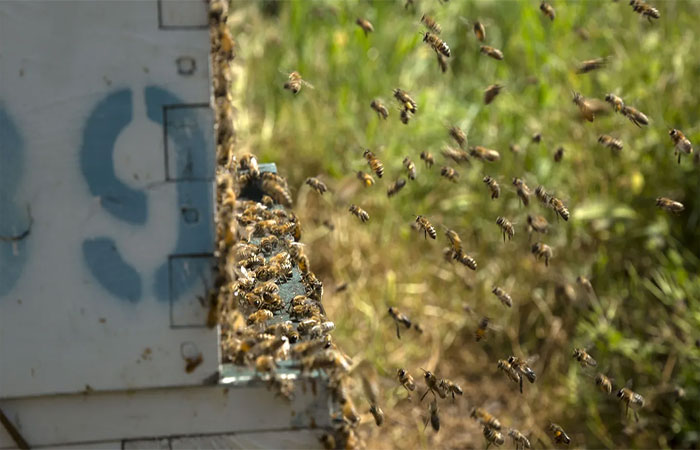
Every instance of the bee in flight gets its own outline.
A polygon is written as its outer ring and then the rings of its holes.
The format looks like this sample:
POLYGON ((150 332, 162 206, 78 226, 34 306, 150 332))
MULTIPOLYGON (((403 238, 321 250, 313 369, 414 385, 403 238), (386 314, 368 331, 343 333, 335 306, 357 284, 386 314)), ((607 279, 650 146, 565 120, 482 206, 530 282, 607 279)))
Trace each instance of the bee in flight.
POLYGON ((365 149, 363 155, 371 169, 380 178, 382 178, 384 172, 384 168, 383 164, 370 149, 365 149))
POLYGON ((536 242, 531 248, 531 251, 535 256, 537 260, 544 258, 546 267, 549 263, 549 261, 553 257, 553 252, 550 246, 547 245, 540 242, 536 242))
POLYGON ((313 177, 308 177, 310 178, 307 178, 305 183, 320 194, 321 195, 322 195, 328 190, 326 185, 322 181, 317 178, 313 177))
POLYGON ((573 92, 573 103, 577 105, 579 109, 582 116, 589 122, 593 122, 595 115, 593 111, 590 107, 588 102, 581 94, 577 92, 573 92))
POLYGON ((424 369, 420 369, 424 371, 424 379, 426 383, 427 389, 421 398, 421 402, 430 391, 436 399, 438 396, 443 399, 447 397, 447 392, 444 388, 440 383, 436 375, 431 372, 424 369))
POLYGON ((402 189, 403 189, 406 184, 406 180, 403 178, 399 178, 388 187, 387 192, 387 197, 391 197, 395 195, 402 189))
POLYGON ((528 215, 527 220, 528 226, 528 230, 530 234, 534 231, 545 235, 548 231, 549 224, 547 220, 542 216, 536 216, 528 215))
POLYGON ((684 211, 684 205, 681 203, 670 199, 665 197, 658 197, 656 200, 656 205, 660 208, 673 213, 678 214, 684 211))
POLYGON ((445 227, 445 235, 450 242, 452 249, 456 252, 462 251, 462 242, 460 237, 458 233, 451 229, 445 227))
POLYGON ((460 128, 456 126, 452 126, 449 130, 450 137, 454 139, 460 147, 460 148, 464 148, 467 144, 467 137, 464 131, 460 129, 460 128))
POLYGON ((658 10, 648 4, 643 0, 630 0, 630 4, 635 12, 639 13, 642 17, 646 17, 651 24, 652 19, 660 19, 660 14, 658 10))
POLYGON ((404 314, 400 312, 395 307, 389 307, 388 312, 391 317, 395 322, 396 328, 396 332, 398 339, 401 339, 400 334, 400 325, 404 325, 407 329, 411 329, 412 323, 408 317, 404 314))
POLYGON ((412 160, 408 157, 403 158, 403 164, 406 169, 408 173, 408 178, 411 180, 415 180, 416 176, 416 169, 415 165, 412 160))
POLYGON ((486 440, 487 441, 486 450, 488 450, 489 446, 492 444, 499 446, 503 445, 506 442, 501 432, 491 428, 487 426, 483 426, 483 433, 486 440))
POLYGON ((363 223, 368 221, 370 217, 368 213, 363 209, 356 205, 353 204, 349 207, 349 211, 354 215, 360 219, 363 223))
POLYGON ((432 167, 434 163, 434 158, 433 156, 430 152, 424 151, 420 153, 420 159, 424 161, 426 165, 426 167, 430 168, 432 167))
POLYGON ((507 236, 509 241, 514 237, 515 231, 513 226, 511 222, 507 219, 503 217, 499 216, 496 221, 497 225, 501 228, 504 242, 505 242, 507 236))
POLYGON ((494 59, 499 60, 503 60, 504 58, 502 51, 496 48, 490 46, 482 45, 480 48, 480 52, 494 59))
POLYGON ((370 105, 373 110, 377 113, 379 117, 386 120, 388 117, 389 113, 387 108, 380 100, 376 99, 372 101, 370 105))
POLYGON ((621 111, 621 114, 628 118, 631 122, 641 128, 642 125, 648 125, 649 121, 647 116, 635 108, 630 106, 624 106, 621 111))
POLYGON ((397 371, 397 377, 399 382, 408 392, 410 398, 410 392, 415 390, 416 386, 413 378, 408 371, 400 367, 397 371))
MULTIPOLYGON (((429 407, 430 418, 429 420, 434 431, 437 432, 440 430, 439 408, 437 404, 437 398, 435 398, 430 402, 429 407)), ((425 425, 427 428, 427 421, 425 425)))
POLYGON ((426 240, 429 235, 432 239, 436 239, 437 233, 435 229, 429 221, 423 215, 418 215, 415 221, 418 225, 421 230, 424 231, 424 236, 426 240))
POLYGON ((452 248, 453 254, 453 258, 462 264, 466 266, 472 270, 477 270, 477 263, 472 257, 468 255, 462 250, 456 251, 452 248))
POLYGON ((680 130, 676 129, 672 129, 669 131, 669 135, 673 141, 674 145, 674 155, 677 154, 678 156, 678 163, 680 164, 681 159, 681 155, 684 153, 689 155, 693 153, 692 145, 690 141, 680 130))
POLYGON ((484 25, 478 21, 476 21, 473 26, 473 31, 475 35, 480 42, 484 42, 486 34, 484 25))
POLYGON ((609 395, 612 391, 613 386, 611 380, 605 374, 599 373, 595 378, 595 382, 601 391, 609 395))
POLYGON ((488 105, 498 96, 503 88, 503 86, 498 84, 492 84, 485 89, 484 94, 484 104, 488 105))
POLYGON ((284 85, 284 89, 289 89, 292 93, 296 94, 301 90, 302 84, 314 90, 314 86, 304 80, 303 80, 301 75, 296 71, 292 71, 288 76, 288 81, 284 85))
POLYGON ((371 175, 366 173, 363 171, 358 171, 357 174, 357 178, 362 182, 365 187, 370 187, 375 184, 374 183, 374 179, 371 175))
POLYGON ((549 199, 549 206, 559 215, 556 217, 560 216, 566 221, 568 221, 570 214, 568 209, 561 200, 556 197, 552 196, 549 199))
POLYGON ((385 416, 384 417, 384 412, 382 410, 376 403, 371 403, 369 412, 371 413, 375 420, 376 426, 381 427, 384 422, 385 416))
POLYGON ((584 368, 588 366, 594 367, 598 365, 597 364, 596 360, 589 355, 584 349, 580 348, 576 348, 573 353, 572 357, 578 361, 582 365, 580 366, 584 368))
POLYGON ((532 448, 530 442, 525 435, 516 429, 512 428, 508 431, 508 436, 512 438, 515 445, 516 450, 523 450, 532 448))
POLYGON ((492 289, 492 293, 500 300, 503 305, 508 307, 512 307, 513 302, 511 296, 501 288, 496 286, 492 289))
POLYGON ((530 383, 534 383, 536 380, 536 374, 529 365, 526 360, 513 356, 508 357, 508 362, 512 365, 510 366, 521 374, 521 378, 526 377, 530 383))
POLYGON ((425 14, 421 17, 421 23, 427 28, 435 34, 440 34, 442 30, 441 31, 441 26, 431 17, 425 14))
POLYGON ((525 206, 529 206, 529 197, 531 196, 531 192, 529 188, 523 180, 519 178, 513 178, 512 184, 516 187, 516 191, 518 196, 520 200, 525 206))
POLYGON ((399 103, 402 109, 411 113, 415 114, 417 110, 417 104, 404 90, 397 88, 394 91, 394 96, 399 103))
POLYGON ((577 69, 576 74, 584 74, 592 71, 597 70, 605 66, 606 62, 606 58, 594 58, 596 59, 586 60, 580 63, 577 69))
POLYGON ((553 158, 555 162, 559 162, 563 159, 564 153, 564 148, 560 146, 561 147, 558 147, 554 154, 553 158))
POLYGON ((561 426, 555 423, 550 423, 548 430, 551 434, 552 440, 557 444, 563 444, 568 445, 572 442, 570 438, 561 426))
POLYGON ((617 152, 621 151, 623 149, 623 145, 622 141, 611 136, 607 135, 602 135, 598 137, 598 142, 602 145, 611 149, 617 152))
POLYGON ((372 23, 367 20, 362 18, 357 18, 356 23, 364 32, 366 37, 369 33, 374 31, 374 29, 372 23))
POLYGON ((519 372, 515 369, 505 360, 498 360, 497 366, 501 370, 507 375, 509 379, 519 385, 521 394, 522 394, 522 377, 519 372))
POLYGON ((436 53, 441 54, 446 57, 450 57, 451 54, 449 46, 437 35, 429 32, 424 32, 423 42, 424 42, 431 46, 436 53))
POLYGON ((626 404, 626 414, 628 414, 630 407, 633 409, 634 415, 637 422, 639 421, 638 414, 636 410, 643 407, 645 403, 643 396, 625 387, 623 387, 618 391, 617 396, 620 400, 626 404))
POLYGON ((493 178, 489 176, 484 176, 483 181, 488 187, 491 193, 491 199, 495 199, 499 198, 500 194, 500 187, 497 181, 493 178))
POLYGON ((458 178, 459 178, 459 173, 453 168, 446 166, 445 166, 441 168, 441 175, 451 181, 456 183, 458 178))
POLYGON ((489 327, 490 319, 487 317, 482 317, 479 322, 475 335, 476 342, 478 342, 483 339, 485 338, 487 332, 489 327))
POLYGON ((552 21, 555 19, 556 15, 554 8, 543 0, 540 5, 540 9, 545 16, 547 17, 552 21))
POLYGON ((482 160, 486 161, 493 162, 500 160, 500 155, 498 151, 480 146, 473 146, 469 148, 469 154, 473 157, 482 160))
POLYGON ((610 104, 614 111, 617 112, 621 112, 625 105, 623 99, 618 96, 614 94, 610 93, 609 93, 605 95, 605 101, 610 104))

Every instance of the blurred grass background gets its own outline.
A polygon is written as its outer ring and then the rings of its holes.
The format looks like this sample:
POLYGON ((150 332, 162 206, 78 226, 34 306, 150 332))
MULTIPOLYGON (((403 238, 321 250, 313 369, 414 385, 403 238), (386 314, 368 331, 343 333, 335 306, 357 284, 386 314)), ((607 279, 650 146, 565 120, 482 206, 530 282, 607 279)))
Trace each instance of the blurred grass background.
MULTIPOLYGON (((388 423, 378 430, 367 415, 360 432, 370 448, 412 447, 481 447, 485 444, 479 425, 468 417, 471 406, 485 406, 505 424, 528 434, 534 447, 553 446, 545 431, 550 420, 563 425, 578 447, 697 448, 700 444, 700 198, 697 164, 687 157, 678 166, 667 130, 679 127, 693 143, 699 143, 700 43, 696 32, 700 1, 656 1, 662 19, 651 24, 634 12, 627 1, 553 2, 557 16, 552 23, 539 12, 539 2, 415 0, 413 7, 404 8, 404 1, 233 1, 229 22, 237 42, 235 93, 238 150, 254 152, 262 162, 275 161, 292 188, 312 267, 325 285, 324 304, 336 327, 335 340, 358 364, 357 373, 375 369, 380 377, 388 423), (465 398, 441 402, 441 432, 423 431, 428 402, 409 401, 394 379, 397 367, 407 367, 423 390, 421 366, 462 384, 465 398), (647 400, 637 424, 616 398, 597 391, 593 378, 597 372, 584 370, 570 358, 574 347, 586 347, 617 388, 628 383, 647 400), (649 116, 651 125, 640 129, 619 114, 600 115, 593 123, 580 122, 570 91, 601 100, 610 91, 649 116), (441 157, 452 124, 468 133, 469 144, 500 150, 501 161, 457 166, 441 157), (532 189, 541 184, 564 200, 573 215, 569 222, 558 221, 534 199, 528 209, 520 206, 510 181, 521 176, 532 189), (524 395, 496 368, 496 361, 509 355, 536 356, 537 383, 524 386, 524 395), (452 52, 448 72, 440 73, 434 52, 421 41, 419 20, 423 12, 435 17, 452 52), (544 214, 552 226, 547 236, 532 236, 554 247, 554 257, 548 269, 530 254, 526 214, 544 214), (480 264, 477 272, 443 260, 442 250, 447 244, 441 224, 460 232, 466 250, 480 264), (362 147, 372 148, 385 165, 385 177, 366 190, 354 176, 358 170, 370 171, 362 156, 362 147), (399 341, 386 307, 395 305, 424 327, 426 333, 405 332, 399 341), (400 86, 418 102, 418 112, 406 126, 401 123, 392 90, 400 86), (393 198, 386 198, 387 185, 405 173, 401 163, 408 155, 418 167, 418 177, 393 198), (486 25, 486 44, 502 49, 506 58, 500 62, 481 55, 470 25, 477 19, 486 25), (426 215, 440 231, 437 241, 427 241, 410 227, 417 214, 426 215), (314 85, 295 96, 281 86, 293 69, 314 85), (653 206, 658 195, 684 202, 687 211, 674 217, 653 206), (606 68, 582 76, 574 73, 578 61, 609 56, 606 68), (515 239, 504 244, 494 219, 502 214, 516 224, 515 239), (625 143, 619 156, 596 143, 599 134, 611 134, 625 143), (486 341, 475 342, 473 334, 481 316, 490 316, 493 326, 486 341), (322 198, 303 184, 308 176, 319 176, 332 190, 322 198), (489 291, 497 284, 511 293, 515 305, 507 311, 489 291), (502 186, 501 198, 491 201, 482 176, 494 176, 502 186), (483 90, 493 82, 506 87, 488 107, 483 104, 483 90), (367 209, 372 219, 364 225, 347 212, 350 202, 367 209), (377 97, 390 108, 389 120, 381 121, 368 104, 377 97), (441 165, 451 165, 461 173, 456 185, 438 176, 441 165), (575 281, 579 274, 590 278, 597 295, 588 295, 575 281), (418 156, 425 149, 435 154, 436 166, 427 170, 418 156), (359 16, 372 21, 375 31, 366 36, 354 22, 359 16), (565 148, 564 160, 555 164, 552 154, 559 145, 565 148), (542 132, 541 144, 531 143, 530 135, 542 132), (334 287, 347 282, 349 289, 336 293, 334 287), (510 144, 520 145, 520 153, 510 152, 510 144), (335 226, 332 232, 322 223, 327 219, 335 226)), ((359 381, 353 388, 358 408, 367 411, 359 381)))

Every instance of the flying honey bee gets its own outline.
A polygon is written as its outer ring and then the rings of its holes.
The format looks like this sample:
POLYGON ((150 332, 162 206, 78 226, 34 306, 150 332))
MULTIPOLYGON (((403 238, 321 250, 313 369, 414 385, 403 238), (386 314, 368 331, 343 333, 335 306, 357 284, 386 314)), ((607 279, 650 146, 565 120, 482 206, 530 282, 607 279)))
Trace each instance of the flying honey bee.
POLYGON ((366 37, 369 33, 374 31, 374 28, 372 24, 368 20, 361 18, 356 19, 356 23, 364 32, 364 33, 366 37))
POLYGON ((397 377, 400 384, 406 389, 410 397, 410 392, 415 390, 416 386, 413 378, 408 371, 400 367, 397 371, 397 377))
POLYGON ((540 5, 540 9, 545 16, 547 17, 552 21, 555 19, 556 15, 554 8, 543 0, 540 5))
POLYGON ((366 148, 363 153, 364 158, 367 160, 369 166, 374 173, 380 178, 382 178, 384 171, 384 167, 382 162, 377 158, 373 152, 366 148))
POLYGON ((589 105, 587 100, 578 92, 573 92, 573 103, 577 105, 579 109, 582 116, 589 122, 593 122, 595 115, 589 105))
POLYGON ((481 42, 485 41, 486 34, 484 25, 482 24, 478 21, 476 21, 473 26, 473 31, 477 39, 481 42))
POLYGON ((477 342, 485 338, 487 331, 488 331, 490 319, 487 317, 482 317, 479 322, 477 329, 475 333, 475 338, 477 342))
POLYGON ((516 429, 512 428, 508 431, 508 436, 512 438, 515 445, 516 450, 522 450, 531 448, 530 442, 525 435, 516 429))
POLYGON ((611 394, 613 386, 611 380, 605 375, 599 372, 595 378, 595 382, 601 391, 607 394, 611 394))
POLYGON ((623 145, 622 141, 611 136, 607 135, 602 135, 598 137, 598 142, 602 145, 607 147, 617 152, 621 151, 623 149, 623 145))
POLYGON ((292 203, 292 198, 290 194, 286 188, 282 185, 275 181, 271 179, 263 179, 262 190, 268 195, 277 203, 285 206, 286 207, 291 207, 292 203))
POLYGON ((408 178, 411 180, 415 180, 416 176, 416 169, 415 165, 412 160, 408 157, 403 158, 403 164, 406 169, 408 173, 408 178))
POLYGON ((503 305, 508 307, 512 307, 513 302, 511 296, 501 288, 496 286, 492 289, 492 293, 500 300, 503 305))
POLYGON ((538 200, 543 204, 548 207, 549 207, 549 201, 551 197, 546 191, 544 187, 540 185, 535 190, 535 194, 538 200))
POLYGON ((693 149, 690 141, 680 130, 676 129, 670 129, 669 134, 674 143, 674 155, 677 154, 678 156, 678 163, 680 164, 681 159, 681 155, 684 153, 689 155, 693 153, 693 149))
POLYGON ((386 107, 380 100, 376 99, 372 101, 370 105, 372 109, 376 112, 377 112, 378 116, 383 119, 387 119, 389 114, 387 107, 386 107))
POLYGON ((656 200, 656 206, 662 209, 673 213, 678 214, 684 211, 684 205, 681 203, 670 199, 665 197, 658 197, 656 200))
POLYGON ((455 251, 452 248, 453 252, 453 258, 462 264, 466 266, 472 270, 477 270, 477 262, 470 256, 466 254, 463 250, 455 251))
POLYGON ((559 162, 563 159, 564 153, 564 148, 560 146, 561 147, 558 147, 554 154, 553 158, 555 162, 559 162))
POLYGON ((491 199, 495 199, 499 198, 500 194, 500 187, 497 181, 493 178, 489 176, 484 176, 483 181, 488 187, 491 193, 491 199))
POLYGON ((455 169, 448 166, 445 166, 441 168, 441 175, 451 181, 456 183, 459 177, 459 174, 455 169))
POLYGON ((454 139, 461 148, 465 147, 467 143, 467 137, 463 130, 456 126, 452 126, 449 130, 450 137, 454 139))
MULTIPOLYGON (((440 430, 440 426, 439 409, 437 403, 437 398, 435 398, 429 403, 430 422, 433 429, 436 433, 440 430)), ((426 425, 427 427, 427 422, 426 425)))
POLYGON ((447 392, 444 387, 440 385, 439 381, 436 375, 431 372, 424 369, 420 369, 424 371, 424 379, 427 387, 426 391, 421 398, 421 402, 430 391, 436 399, 438 396, 443 399, 447 397, 447 392))
POLYGON ((580 366, 584 368, 588 366, 594 367, 597 366, 596 360, 591 357, 587 352, 587 351, 581 348, 575 348, 572 357, 578 361, 582 365, 580 366))
POLYGON ((426 240, 429 235, 432 239, 436 239, 437 233, 435 229, 432 225, 428 220, 428 219, 421 215, 418 215, 415 221, 418 225, 420 229, 424 232, 424 237, 426 240))
POLYGON ((516 192, 520 200, 525 206, 529 206, 529 197, 531 196, 531 192, 529 188, 523 180, 519 178, 514 178, 512 183, 516 188, 516 192))
POLYGON ((357 177, 362 183, 365 187, 370 187, 374 185, 374 179, 371 175, 366 173, 362 171, 358 171, 357 173, 357 177))
POLYGON ((635 108, 630 106, 624 106, 621 111, 621 114, 628 118, 631 122, 641 128, 642 125, 648 125, 649 121, 647 116, 635 108))
POLYGON ((470 413, 470 416, 479 422, 484 426, 496 430, 501 430, 501 424, 499 420, 494 416, 484 409, 479 407, 473 407, 470 413))
POLYGON ((646 17, 651 24, 652 19, 660 19, 660 14, 658 10, 648 4, 643 0, 630 0, 630 4, 635 12, 639 13, 642 17, 646 17))
POLYGON ((444 390, 450 395, 452 396, 453 400, 455 400, 455 395, 463 396, 463 389, 456 383, 448 379, 441 379, 439 383, 444 390))
POLYGON ((388 187, 387 192, 387 197, 391 197, 395 195, 402 189, 403 189, 406 184, 406 180, 403 178, 399 178, 388 187))
POLYGON ((441 26, 431 17, 425 14, 421 17, 421 23, 427 28, 431 31, 436 34, 440 34, 441 32, 441 26))
POLYGON ((473 146, 469 148, 469 153, 471 156, 484 161, 494 162, 500 160, 500 155, 498 151, 480 146, 473 146))
POLYGON ((420 159, 424 161, 426 165, 426 167, 430 168, 432 167, 434 163, 434 158, 433 156, 430 152, 424 151, 420 153, 420 159))
POLYGON ((417 104, 404 90, 397 88, 394 91, 394 96, 400 104, 402 109, 411 113, 415 114, 417 110, 417 104))
POLYGON ((535 143, 540 143, 542 139, 542 134, 539 132, 535 132, 531 137, 532 142, 535 143))
POLYGON ((528 215, 527 220, 529 233, 536 232, 544 234, 548 233, 549 222, 542 216, 536 216, 528 215))
POLYGON ((400 325, 402 325, 409 329, 411 328, 412 324, 409 318, 404 314, 400 312, 394 307, 389 307, 388 312, 390 316, 394 321, 396 326, 396 333, 399 340, 400 338, 400 325))
POLYGON ((484 104, 488 105, 498 96, 503 88, 503 86, 498 84, 492 84, 485 89, 484 94, 484 104))
POLYGON ((370 404, 370 408, 369 412, 373 415, 375 422, 378 427, 381 427, 384 422, 385 418, 384 413, 380 407, 376 404, 370 404))
POLYGON ((446 158, 452 159, 454 161, 458 164, 465 162, 469 164, 469 155, 465 150, 449 147, 447 147, 442 150, 442 155, 446 158))
POLYGON ((441 54, 446 57, 450 57, 451 53, 450 49, 446 42, 440 39, 439 35, 428 32, 424 32, 423 42, 427 43, 436 53, 441 54))
POLYGON ((497 446, 501 446, 506 442, 501 432, 498 431, 487 426, 483 426, 483 433, 486 440, 487 441, 486 450, 488 450, 489 446, 493 444, 497 446))
POLYGON ((621 401, 625 403, 626 407, 626 414, 628 414, 630 407, 633 409, 634 415, 637 422, 639 421, 639 417, 636 409, 642 408, 645 403, 643 396, 625 387, 623 387, 618 391, 617 396, 621 401))
POLYGON ((623 99, 618 96, 614 94, 610 93, 609 93, 605 95, 605 101, 610 104, 614 111, 617 112, 621 112, 623 109, 625 105, 623 99))
POLYGON ((568 209, 561 200, 556 197, 552 196, 549 199, 549 206, 560 216, 566 221, 568 221, 570 214, 568 209))
POLYGON ((529 365, 527 361, 523 359, 513 356, 508 357, 508 361, 511 365, 511 367, 517 371, 523 376, 527 378, 530 383, 534 383, 536 380, 536 374, 529 365))
POLYGON ((304 80, 303 80, 301 75, 296 71, 292 71, 288 76, 288 81, 284 85, 284 89, 289 89, 292 93, 296 94, 301 90, 302 84, 314 90, 314 86, 304 80))
POLYGON ((480 48, 480 52, 494 59, 499 60, 503 60, 504 58, 502 51, 496 48, 490 46, 482 45, 480 48))
POLYGON ((349 211, 354 215, 360 219, 363 223, 368 221, 370 217, 368 213, 363 209, 356 205, 353 204, 349 207, 349 211))
POLYGON ((522 394, 522 377, 519 372, 512 367, 506 360, 498 360, 497 367, 501 370, 507 375, 509 379, 519 385, 521 394, 522 394))
POLYGON ((550 246, 547 245, 540 242, 536 242, 531 248, 531 251, 535 256, 537 260, 544 258, 546 267, 549 263, 549 261, 553 257, 553 252, 550 246))
POLYGON ((450 242, 452 249, 457 252, 461 251, 462 247, 462 243, 461 239, 459 235, 456 231, 449 229, 445 227, 445 235, 450 242))
POLYGON ((581 62, 578 67, 576 73, 579 74, 584 74, 592 71, 597 70, 605 66, 606 62, 606 58, 594 58, 596 59, 586 60, 581 62))
POLYGON ((436 55, 439 68, 444 73, 446 73, 448 68, 448 61, 446 57, 440 53, 437 53, 436 55))
POLYGON ((501 228, 504 242, 505 242, 507 236, 509 241, 514 237, 515 231, 512 223, 507 219, 503 217, 499 216, 496 221, 497 225, 501 228))
POLYGON ((400 112, 400 119, 403 124, 407 125, 409 123, 411 116, 411 112, 406 109, 402 109, 400 112))
POLYGON ((563 444, 568 445, 572 442, 570 438, 561 426, 555 423, 549 423, 548 430, 551 434, 552 440, 557 444, 563 444))
POLYGON ((310 178, 307 178, 305 183, 320 194, 321 195, 323 195, 328 189, 326 185, 322 181, 317 178, 313 177, 308 177, 310 178))

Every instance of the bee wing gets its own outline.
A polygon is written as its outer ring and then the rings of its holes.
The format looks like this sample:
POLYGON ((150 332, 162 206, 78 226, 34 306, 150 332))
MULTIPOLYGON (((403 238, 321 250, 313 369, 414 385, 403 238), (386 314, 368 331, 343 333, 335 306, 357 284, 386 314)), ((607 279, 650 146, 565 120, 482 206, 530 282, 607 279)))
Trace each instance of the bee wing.
POLYGON ((532 365, 538 361, 540 357, 540 355, 539 354, 535 354, 530 356, 525 360, 528 365, 532 365))
POLYGON ((315 87, 310 83, 309 83, 306 81, 302 79, 301 82, 306 86, 311 89, 315 89, 315 87))

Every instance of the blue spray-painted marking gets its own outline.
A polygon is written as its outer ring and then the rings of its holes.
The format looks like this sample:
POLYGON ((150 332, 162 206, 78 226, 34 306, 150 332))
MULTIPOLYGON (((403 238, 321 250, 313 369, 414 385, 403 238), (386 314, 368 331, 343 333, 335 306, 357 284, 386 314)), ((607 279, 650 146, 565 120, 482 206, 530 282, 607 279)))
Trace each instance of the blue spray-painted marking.
POLYGON ((84 129, 83 142, 80 152, 80 161, 83 174, 92 194, 100 197, 102 207, 117 218, 132 224, 145 224, 147 217, 146 195, 143 191, 133 189, 123 183, 116 177, 113 157, 115 144, 118 136, 132 120, 132 91, 128 89, 122 89, 109 95, 96 106, 89 117, 84 129))
MULTIPOLYGON (((180 209, 177 219, 178 225, 178 238, 171 255, 213 253, 214 240, 213 213, 213 193, 211 181, 186 181, 187 178, 211 178, 214 172, 213 160, 207 156, 209 150, 202 123, 207 123, 206 117, 195 108, 172 108, 167 111, 166 133, 175 150, 170 154, 176 158, 177 178, 184 181, 177 181, 177 203, 180 209), (197 221, 190 220, 195 214, 192 210, 196 210, 197 221)), ((154 288, 157 298, 163 301, 176 300, 196 282, 202 280, 208 264, 196 264, 186 273, 180 273, 170 289, 170 264, 166 261, 157 270, 155 274, 154 288)), ((148 117, 156 123, 164 124, 164 106, 182 104, 181 99, 165 89, 154 86, 150 86, 145 89, 145 95, 148 117)))
POLYGON ((82 245, 83 253, 85 261, 92 273, 104 288, 119 298, 133 303, 138 301, 142 294, 142 283, 138 272, 122 258, 113 239, 105 237, 101 237, 93 239, 85 240, 82 245))
MULTIPOLYGON (((24 170, 24 160, 23 156, 24 142, 17 128, 3 106, 0 104, 0 236, 7 238, 23 235, 32 224, 26 207, 18 205, 14 199, 15 194, 19 186, 21 176, 24 170)), ((0 241, 0 297, 6 295, 14 287, 24 268, 27 258, 27 239, 13 241, 0 241)))

